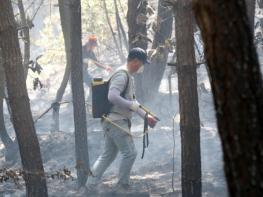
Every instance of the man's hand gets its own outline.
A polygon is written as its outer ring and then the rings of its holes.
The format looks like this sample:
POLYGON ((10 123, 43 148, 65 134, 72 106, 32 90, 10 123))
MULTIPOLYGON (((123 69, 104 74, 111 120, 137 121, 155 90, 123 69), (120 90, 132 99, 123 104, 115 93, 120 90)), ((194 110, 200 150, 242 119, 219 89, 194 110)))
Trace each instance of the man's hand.
POLYGON ((133 112, 137 112, 140 106, 140 103, 138 101, 134 100, 133 102, 132 100, 132 103, 130 107, 130 108, 133 112))
POLYGON ((99 67, 108 71, 108 72, 112 72, 113 71, 112 67, 105 65, 104 65, 101 63, 95 60, 92 60, 95 65, 99 67))
POLYGON ((151 128, 154 128, 157 122, 157 121, 153 116, 149 115, 148 114, 147 120, 148 118, 148 123, 151 128))
POLYGON ((105 66, 105 68, 108 72, 112 72, 113 71, 112 67, 109 66, 105 66))

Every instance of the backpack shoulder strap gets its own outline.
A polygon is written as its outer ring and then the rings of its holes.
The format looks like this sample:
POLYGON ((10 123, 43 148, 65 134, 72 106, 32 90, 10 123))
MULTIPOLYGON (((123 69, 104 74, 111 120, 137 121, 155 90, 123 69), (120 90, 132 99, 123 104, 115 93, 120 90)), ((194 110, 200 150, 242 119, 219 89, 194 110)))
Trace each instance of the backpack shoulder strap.
POLYGON ((112 75, 108 81, 108 84, 112 78, 116 73, 120 72, 124 72, 125 73, 127 77, 127 81, 124 89, 122 93, 121 92, 121 96, 124 97, 125 93, 126 94, 130 80, 130 78, 128 73, 129 72, 123 69, 121 69, 119 70, 112 75))
POLYGON ((127 92, 128 87, 130 80, 130 78, 128 72, 125 70, 122 71, 125 72, 127 77, 127 80, 124 91, 123 92, 121 95, 124 97, 127 92))

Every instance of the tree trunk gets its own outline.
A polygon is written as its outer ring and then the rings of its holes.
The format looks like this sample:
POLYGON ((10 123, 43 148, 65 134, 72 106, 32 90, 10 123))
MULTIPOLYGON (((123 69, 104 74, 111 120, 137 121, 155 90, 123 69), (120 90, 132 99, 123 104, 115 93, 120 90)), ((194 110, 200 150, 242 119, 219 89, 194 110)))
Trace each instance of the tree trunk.
POLYGON ((255 10, 255 4, 256 4, 255 0, 246 0, 247 13, 248 15, 250 25, 251 29, 251 30, 253 33, 254 35, 254 26, 255 10))
POLYGON ((70 76, 71 67, 70 67, 69 63, 66 63, 66 66, 64 74, 63 79, 59 88, 56 95, 56 98, 53 104, 53 109, 52 118, 53 118, 51 126, 51 131, 54 132, 60 131, 60 120, 59 116, 60 106, 60 102, 61 102, 67 86, 70 76))
POLYGON ((118 0, 114 0, 115 9, 116 15, 116 19, 118 31, 120 42, 120 43, 122 42, 121 37, 123 37, 124 45, 127 51, 128 51, 129 47, 128 41, 127 37, 126 32, 124 29, 121 18, 119 12, 117 1, 118 0))
MULTIPOLYGON (((116 25, 118 41, 120 49, 121 50, 123 50, 123 45, 122 34, 120 26, 120 21, 118 17, 119 17, 119 13, 116 0, 114 0, 115 13, 115 17, 116 25)), ((104 5, 106 5, 105 3, 104 5)), ((124 59, 125 61, 125 58, 124 59)))
POLYGON ((193 29, 194 21, 191 4, 191 0, 178 0, 174 9, 175 14, 176 38, 176 45, 177 61, 178 65, 177 69, 178 75, 179 102, 180 114, 181 147, 182 175, 182 197, 197 197, 201 196, 201 168, 200 133, 200 123, 198 102, 197 83, 197 76, 195 62, 194 37, 194 33, 193 29))
MULTIPOLYGON (((6 96, 5 90, 6 86, 6 82, 5 73, 3 66, 3 62, 1 52, 1 47, 0 49, 0 137, 5 147, 5 160, 10 162, 14 162, 18 159, 19 155, 18 154, 19 152, 18 147, 17 140, 14 140, 14 142, 8 134, 5 125, 4 113, 3 102, 6 96)), ((11 112, 9 112, 11 121, 13 123, 12 119, 12 115, 11 112)), ((9 109, 9 103, 7 98, 6 100, 7 104, 7 105, 9 109)))
POLYGON ((9 135, 8 134, 5 126, 4 113, 3 105, 3 101, 5 97, 5 88, 6 86, 4 69, 2 64, 2 60, 1 51, 0 52, 0 137, 5 147, 5 160, 8 161, 16 161, 17 157, 18 149, 17 143, 13 141, 9 135))
POLYGON ((20 16, 22 28, 22 36, 24 43, 24 56, 23 60, 24 72, 26 77, 24 78, 27 78, 29 62, 30 60, 30 31, 27 20, 24 8, 23 2, 22 0, 18 0, 18 5, 20 16))
POLYGON ((17 141, 13 141, 8 134, 5 125, 5 123, 3 109, 3 98, 0 98, 0 137, 5 147, 5 160, 10 162, 14 162, 17 161, 18 157, 19 157, 18 152, 19 151, 18 148, 17 141))
POLYGON ((157 26, 157 30, 154 37, 152 49, 154 50, 154 54, 152 58, 151 59, 151 64, 149 65, 145 65, 145 66, 143 74, 143 82, 144 96, 145 94, 144 99, 147 100, 155 98, 155 97, 158 92, 159 88, 166 66, 170 46, 167 45, 167 41, 171 38, 172 30, 173 19, 172 10, 169 10, 169 8, 165 8, 162 4, 163 4, 164 0, 159 0, 158 7, 157 26))
POLYGON ((68 7, 66 5, 68 4, 68 0, 60 0, 58 1, 59 5, 59 10, 60 14, 61 24, 64 40, 65 49, 66 55, 66 66, 62 82, 61 83, 60 87, 57 92, 55 102, 54 100, 53 107, 53 118, 51 126, 51 131, 60 131, 59 117, 60 103, 62 99, 65 92, 66 87, 68 83, 70 76, 71 67, 70 62, 70 36, 69 31, 70 33, 70 27, 68 21, 70 20, 69 11, 68 7))
POLYGON ((128 29, 129 44, 129 48, 131 49, 135 47, 139 47, 145 50, 147 49, 147 38, 146 40, 147 34, 146 21, 142 19, 145 18, 145 20, 147 16, 146 9, 148 3, 147 0, 128 0, 128 7, 127 20, 129 31, 128 29))
POLYGON ((253 43, 252 34, 249 27, 249 22, 246 11, 246 5, 244 0, 216 0, 212 1, 208 0, 194 0, 194 8, 196 17, 201 30, 203 39, 205 44, 205 53, 212 80, 212 88, 216 112, 218 128, 222 143, 225 163, 224 165, 230 196, 246 197, 251 196, 263 196, 262 184, 263 180, 263 159, 262 155, 263 149, 263 87, 261 74, 256 51, 253 43))
POLYGON ((117 49, 119 57, 120 57, 121 62, 124 62, 125 61, 125 57, 121 48, 121 46, 119 46, 117 39, 115 35, 115 33, 111 24, 111 23, 108 12, 106 2, 106 0, 103 0, 104 9, 105 11, 106 17, 110 30, 112 34, 113 40, 117 49))
POLYGON ((257 0, 259 8, 262 9, 263 7, 263 0, 257 0))
POLYGON ((6 130, 4 119, 3 108, 3 98, 0 98, 0 136, 3 143, 6 148, 7 149, 13 145, 13 141, 12 140, 9 136, 6 130))
POLYGON ((81 7, 80 0, 70 0, 70 26, 71 24, 70 33, 70 56, 72 89, 73 103, 74 114, 75 136, 75 143, 76 161, 78 181, 79 186, 84 186, 90 171, 89 162, 88 150, 87 137, 86 112, 85 103, 83 82, 82 55, 81 32, 81 7))
MULTIPOLYGON (((146 0, 128 0, 128 8, 127 19, 128 25, 129 49, 131 49, 135 47, 139 47, 145 50, 147 49, 148 42, 147 39, 147 29, 146 25, 147 17, 147 7, 148 1, 146 0)), ((135 77, 136 95, 138 99, 138 100, 143 101, 144 99, 143 89, 141 83, 142 85, 142 74, 136 74, 135 77)))
POLYGON ((5 76, 4 69, 2 64, 3 62, 1 52, 0 50, 0 137, 6 149, 8 149, 8 147, 12 146, 13 142, 9 135, 8 134, 6 130, 4 118, 3 105, 3 100, 5 97, 5 76))
POLYGON ((32 197, 44 197, 48 196, 44 172, 39 145, 30 108, 29 100, 27 92, 25 78, 17 33, 17 29, 12 8, 11 1, 2 1, 0 7, 0 48, 2 49, 3 61, 7 84, 8 93, 13 117, 14 126, 19 146, 22 163, 25 173, 25 177, 27 196, 32 197))

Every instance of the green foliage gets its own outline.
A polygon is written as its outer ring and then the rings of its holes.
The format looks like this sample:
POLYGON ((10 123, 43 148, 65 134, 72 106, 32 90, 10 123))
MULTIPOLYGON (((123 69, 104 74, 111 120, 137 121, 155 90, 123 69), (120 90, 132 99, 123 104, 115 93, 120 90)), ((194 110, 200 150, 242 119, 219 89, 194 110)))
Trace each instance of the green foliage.
MULTIPOLYGON (((107 55, 116 53, 116 48, 113 42, 112 35, 108 26, 103 5, 101 0, 85 1, 81 1, 82 5, 82 40, 83 44, 84 44, 88 36, 94 34, 97 36, 99 46, 98 47, 96 52, 98 59, 106 62, 110 64, 112 60, 107 59, 107 55)), ((47 13, 46 17, 43 19, 44 23, 44 28, 40 32, 39 39, 32 42, 39 47, 44 51, 43 57, 38 61, 42 65, 50 65, 62 66, 64 67, 66 63, 66 59, 65 55, 63 34, 62 34, 59 11, 58 8, 53 8, 51 14, 47 13)), ((114 2, 115 1, 111 0, 107 2, 107 7, 113 28, 116 30, 116 24, 114 2)), ((117 1, 122 3, 122 7, 118 2, 119 10, 122 20, 127 32, 126 16, 127 8, 127 0, 123 1, 117 1)))
POLYGON ((59 12, 57 10, 55 13, 54 11, 50 17, 48 14, 44 20, 44 27, 40 32, 40 39, 34 41, 34 44, 40 47, 44 52, 43 56, 40 60, 41 65, 54 64, 64 64, 66 60, 65 55, 64 44, 64 40, 61 28, 59 12))
MULTIPOLYGON (((116 48, 113 41, 112 35, 107 22, 104 8, 102 0, 86 1, 82 0, 82 24, 83 36, 83 40, 84 42, 88 35, 94 34, 97 36, 99 44, 98 51, 97 51, 99 56, 104 55, 106 51, 115 52, 116 52, 116 48)), ((116 25, 115 11, 114 4, 114 0, 107 0, 106 2, 108 11, 112 26, 117 34, 116 25)), ((126 15, 127 11, 127 0, 121 1, 117 0, 119 8, 120 15, 123 23, 126 30, 127 31, 126 15), (121 7, 119 3, 119 2, 121 2, 121 7)), ((104 59, 104 57, 99 57, 99 59, 104 59)))

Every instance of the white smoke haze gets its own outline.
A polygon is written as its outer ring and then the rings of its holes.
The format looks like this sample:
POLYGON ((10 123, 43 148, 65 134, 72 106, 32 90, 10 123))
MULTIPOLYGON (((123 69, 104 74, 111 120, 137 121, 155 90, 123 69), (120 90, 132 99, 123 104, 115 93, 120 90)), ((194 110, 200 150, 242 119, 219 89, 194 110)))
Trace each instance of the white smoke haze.
MULTIPOLYGON (((180 142, 179 119, 177 77, 175 73, 172 84, 173 90, 172 99, 170 104, 167 77, 165 75, 160 87, 160 93, 153 103, 144 104, 151 109, 161 120, 157 126, 149 133, 150 145, 146 150, 144 160, 141 159, 142 147, 142 139, 135 138, 135 142, 138 153, 136 161, 133 168, 132 179, 134 185, 138 190, 145 191, 150 191, 154 194, 163 194, 171 192, 172 188, 171 184, 172 180, 173 154, 173 116, 175 123, 174 131, 175 133, 175 171, 174 186, 179 195, 180 193, 181 147, 180 142)), ((200 88, 199 93, 200 118, 202 123, 201 132, 202 175, 203 193, 204 196, 227 196, 227 191, 223 169, 222 152, 219 137, 217 132, 211 91, 205 68, 203 65, 198 70, 198 84, 204 84, 206 88, 207 92, 200 88)), ((60 118, 61 132, 52 133, 49 131, 52 114, 48 113, 36 123, 36 127, 39 138, 44 165, 46 172, 54 172, 65 167, 69 169, 73 172, 73 176, 76 177, 75 165, 74 134, 72 110, 72 104, 66 104, 61 106, 61 113, 60 118)), ((92 165, 102 151, 103 145, 103 134, 99 120, 94 120, 89 114, 87 118, 88 130, 88 137, 90 164, 92 165)), ((55 88, 50 88, 49 91, 44 89, 37 91, 30 91, 31 105, 34 116, 37 117, 50 106, 55 95, 55 88)), ((78 194, 74 181, 62 181, 48 180, 48 184, 49 194, 56 196, 75 196, 78 194)), ((118 169, 120 158, 119 154, 117 158, 106 172, 104 176, 100 187, 105 190, 113 185, 117 180, 118 169)), ((137 133, 143 131, 143 122, 140 118, 136 117, 133 122, 132 131, 137 133)), ((20 196, 23 190, 17 188, 13 183, 5 183, 0 190, 4 191, 7 186, 15 190, 13 196, 20 196)), ((4 151, 2 145, 0 163, 1 167, 10 167, 4 161, 4 151)), ((72 100, 69 86, 63 100, 72 100)), ((6 110, 6 117, 7 125, 11 126, 6 110)), ((17 164, 11 168, 17 168, 22 167, 17 164)), ((14 136, 12 129, 10 127, 9 132, 14 136)), ((60 80, 54 80, 53 83, 55 83, 60 80)), ((58 73, 63 72, 62 68, 58 73)))
MULTIPOLYGON (((168 81, 169 66, 166 71, 161 84, 158 97, 144 104, 154 112, 161 120, 154 129, 150 131, 149 138, 150 142, 149 146, 146 150, 144 159, 141 159, 142 147, 142 139, 134 138, 138 154, 137 158, 132 171, 132 183, 138 192, 149 192, 153 196, 160 196, 172 192, 173 156, 173 133, 175 137, 175 153, 174 162, 175 166, 174 177, 174 185, 177 197, 181 195, 181 146, 180 141, 178 97, 177 77, 176 72, 172 79, 172 98, 169 94, 168 81)), ((198 77, 198 85, 199 105, 201 125, 201 148, 202 170, 202 192, 204 197, 228 197, 227 189, 223 166, 223 161, 221 144, 217 129, 214 106, 210 84, 205 65, 200 65, 197 71, 198 77)), ((72 171, 72 175, 76 178, 75 161, 74 136, 73 111, 71 103, 61 105, 60 114, 60 122, 61 132, 52 133, 50 130, 52 115, 51 111, 38 121, 35 125, 40 144, 44 166, 46 172, 55 172, 65 167, 72 171)), ((32 113, 35 119, 41 115, 52 103, 55 98, 56 92, 63 77, 65 66, 65 60, 61 59, 55 59, 51 62, 43 61, 43 73, 39 76, 44 85, 43 89, 33 90, 31 76, 27 81, 32 113)), ((45 5, 40 11, 35 21, 35 27, 31 33, 34 41, 32 55, 33 59, 40 54, 44 54, 43 58, 44 60, 48 50, 53 50, 58 41, 48 48, 40 45, 51 37, 45 37, 44 27, 50 20, 47 15, 48 5, 45 5)), ((91 116, 90 106, 87 106, 87 115, 88 137, 90 164, 91 166, 102 151, 104 138, 102 130, 100 126, 100 120, 94 120, 91 116)), ((48 184, 49 196, 60 197, 86 196, 84 192, 77 189, 76 184, 76 180, 70 181, 47 179, 48 184)), ((102 182, 98 187, 103 191, 107 191, 116 183, 120 158, 119 154, 117 158, 111 165, 104 175, 102 182)), ((15 184, 11 181, 0 183, 0 196, 20 197, 25 196, 25 190, 23 181, 20 186, 15 184)), ((22 167, 20 163, 12 164, 5 162, 4 154, 5 148, 0 140, 0 168, 4 168, 17 169, 22 167)), ((99 51, 99 59, 103 62, 111 63, 115 65, 114 70, 119 66, 119 62, 115 62, 116 57, 110 52, 103 52, 99 51)), ((143 122, 138 116, 133 119, 132 131, 137 133, 143 131, 143 122)), ((5 107, 5 114, 6 126, 10 135, 14 138, 15 136, 6 105, 5 107)), ((108 73, 91 66, 90 71, 93 76, 97 76, 102 75, 107 78, 108 73)), ((71 101, 71 96, 70 83, 68 85, 62 101, 71 101)), ((53 19, 59 17, 58 10, 54 8, 52 15, 53 19)), ((62 52, 62 58, 64 49, 62 41, 62 45, 57 46, 57 50, 62 52)), ((60 26, 54 29, 57 37, 61 29, 60 26)), ((198 40, 198 45, 202 51, 201 43, 198 40)), ((89 89, 85 87, 86 97, 89 89)), ((260 62, 263 62, 263 57, 260 56, 260 62)), ((262 15, 258 10, 258 18, 262 15)))

